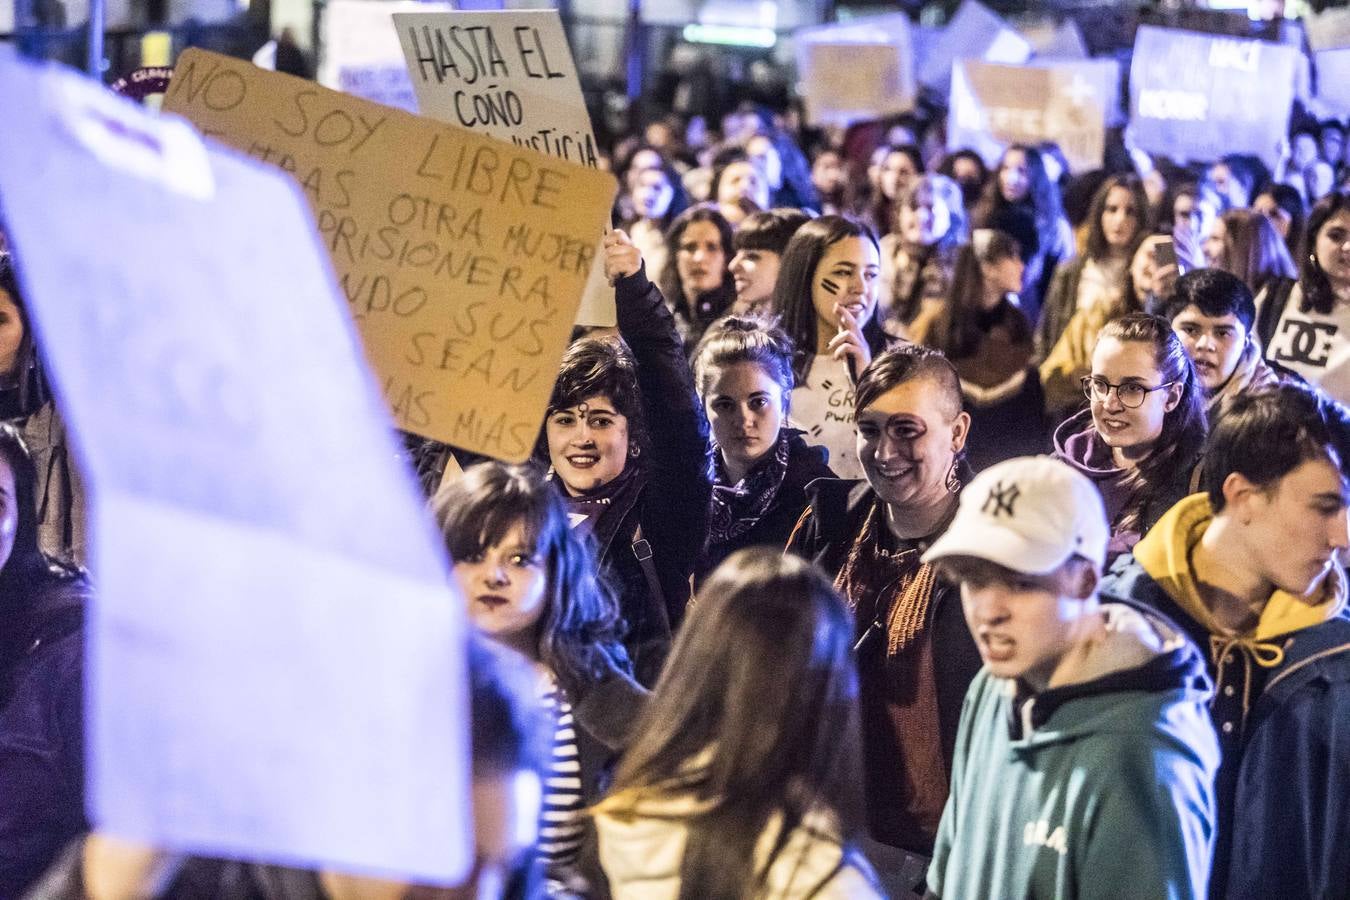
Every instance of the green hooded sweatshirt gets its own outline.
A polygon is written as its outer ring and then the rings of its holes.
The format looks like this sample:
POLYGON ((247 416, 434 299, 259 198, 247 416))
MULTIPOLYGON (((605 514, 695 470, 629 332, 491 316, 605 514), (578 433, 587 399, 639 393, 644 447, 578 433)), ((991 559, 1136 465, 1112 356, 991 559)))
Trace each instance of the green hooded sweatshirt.
POLYGON ((1035 695, 1019 695, 1016 683, 981 671, 968 691, 961 717, 950 795, 943 816, 928 877, 930 894, 952 900, 975 898, 1205 898, 1214 824, 1213 779, 1220 757, 1207 706, 1210 690, 1202 656, 1192 643, 1158 616, 1126 604, 1102 604, 1107 621, 1106 638, 1093 642, 1070 682, 1035 695))

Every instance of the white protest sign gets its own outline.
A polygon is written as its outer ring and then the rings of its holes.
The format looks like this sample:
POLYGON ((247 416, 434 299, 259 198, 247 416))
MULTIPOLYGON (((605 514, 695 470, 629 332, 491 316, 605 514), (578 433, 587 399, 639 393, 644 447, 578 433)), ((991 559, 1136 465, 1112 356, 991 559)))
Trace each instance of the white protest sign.
POLYGON ((324 36, 316 80, 324 86, 416 113, 418 105, 392 18, 395 12, 453 10, 454 5, 426 0, 332 0, 323 7, 322 31, 324 36))
POLYGON ((0 196, 31 313, 81 451, 93 501, 98 593, 89 616, 87 690, 88 807, 95 827, 112 835, 166 849, 451 883, 466 875, 472 856, 463 610, 409 476, 396 465, 392 425, 364 364, 350 318, 300 191, 284 174, 233 153, 208 149, 184 121, 151 115, 74 74, 0 60, 0 196))
POLYGON ((948 95, 953 66, 957 60, 971 58, 991 62, 1009 64, 1021 64, 1029 59, 1032 51, 1029 42, 1008 25, 1002 18, 975 0, 963 0, 955 15, 951 19, 934 45, 928 50, 918 71, 918 79, 921 84, 943 96, 948 95))
POLYGON ((1289 115, 1299 79, 1301 54, 1294 46, 1141 25, 1137 32, 1130 73, 1131 129, 1133 141, 1140 149, 1182 160, 1207 161, 1229 154, 1253 154, 1273 168, 1277 160, 1279 143, 1287 132, 1289 115))
POLYGON ((1317 98, 1324 106, 1330 114, 1343 117, 1350 114, 1350 46, 1338 49, 1318 51, 1314 55, 1317 72, 1317 98))
MULTIPOLYGON (((597 150, 576 69, 557 10, 399 13, 393 19, 423 115, 581 165, 598 166, 597 150)), ((602 249, 598 243, 576 320, 578 324, 611 326, 615 321, 613 289, 604 278, 602 249)))
POLYGON ((1114 60, 1036 62, 1019 67, 964 60, 955 64, 949 108, 948 150, 974 149, 992 166, 1011 143, 1035 144, 1044 141, 1057 141, 1075 173, 1097 168, 1103 164, 1106 129, 1119 85, 1119 64, 1114 60))
POLYGON ((845 127, 856 121, 876 119, 912 110, 915 106, 917 90, 914 73, 910 22, 905 14, 897 14, 854 20, 843 24, 801 29, 793 34, 799 81, 798 92, 805 102, 810 123, 845 127))

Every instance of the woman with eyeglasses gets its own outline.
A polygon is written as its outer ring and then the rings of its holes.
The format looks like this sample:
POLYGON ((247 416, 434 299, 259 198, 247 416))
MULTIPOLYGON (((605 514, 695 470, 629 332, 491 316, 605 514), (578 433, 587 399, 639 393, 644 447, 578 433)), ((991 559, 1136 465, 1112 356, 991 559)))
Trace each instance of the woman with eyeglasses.
POLYGON ((1207 431, 1203 387, 1199 384, 1189 357, 1165 318, 1134 312, 1109 322, 1101 331, 1091 356, 1091 373, 1081 380, 1090 407, 1066 420, 1055 433, 1055 455, 1087 475, 1101 491, 1112 530, 1110 557, 1127 552, 1156 521, 1188 492, 1191 473, 1198 461, 1207 431))

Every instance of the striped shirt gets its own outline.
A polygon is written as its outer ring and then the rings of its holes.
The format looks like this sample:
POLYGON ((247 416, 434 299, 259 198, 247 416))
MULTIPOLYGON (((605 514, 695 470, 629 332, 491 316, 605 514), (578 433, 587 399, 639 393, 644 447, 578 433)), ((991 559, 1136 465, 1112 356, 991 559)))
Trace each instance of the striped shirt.
POLYGON ((578 752, 572 709, 559 686, 550 678, 542 701, 555 718, 556 722, 551 761, 545 779, 539 834, 538 850, 550 875, 573 864, 577 859, 584 833, 584 809, 578 752))

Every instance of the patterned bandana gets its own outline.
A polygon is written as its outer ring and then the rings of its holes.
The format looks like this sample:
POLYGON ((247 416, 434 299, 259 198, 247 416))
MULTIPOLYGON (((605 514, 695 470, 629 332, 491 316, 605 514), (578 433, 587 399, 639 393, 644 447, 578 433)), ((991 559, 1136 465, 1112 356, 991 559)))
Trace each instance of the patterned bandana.
POLYGON ((754 527, 765 514, 775 498, 785 477, 789 453, 788 430, 781 427, 774 452, 758 463, 737 483, 730 485, 720 448, 714 444, 711 460, 713 486, 709 543, 713 545, 724 543, 744 534, 754 527))

